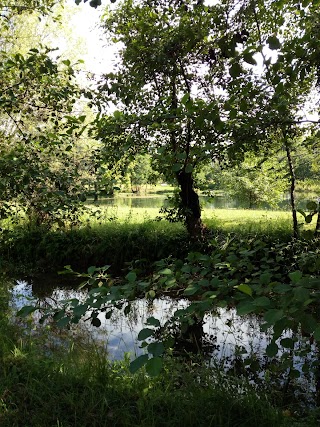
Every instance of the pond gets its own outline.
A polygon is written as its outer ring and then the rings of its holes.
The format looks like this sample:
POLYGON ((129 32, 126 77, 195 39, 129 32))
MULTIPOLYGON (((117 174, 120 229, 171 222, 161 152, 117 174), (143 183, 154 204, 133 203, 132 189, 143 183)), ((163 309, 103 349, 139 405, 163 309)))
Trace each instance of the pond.
MULTIPOLYGON (((237 316, 235 309, 219 308, 213 313, 207 313, 201 326, 201 333, 203 345, 203 355, 207 364, 221 367, 227 372, 231 372, 239 376, 245 373, 254 383, 267 380, 272 381, 282 386, 290 372, 290 368, 283 370, 277 368, 293 357, 293 368, 301 374, 298 380, 302 399, 308 401, 314 397, 316 389, 316 382, 314 374, 304 373, 304 366, 313 364, 319 356, 315 346, 307 354, 299 353, 300 342, 296 342, 297 355, 291 350, 282 349, 275 358, 270 359, 265 356, 265 350, 271 338, 268 330, 263 333, 260 329, 261 319, 256 316, 237 316)), ((159 320, 162 324, 168 320, 176 310, 187 306, 191 302, 185 298, 179 300, 167 297, 152 300, 140 299, 133 302, 129 313, 124 314, 124 307, 113 312, 111 318, 106 319, 104 314, 98 315, 102 325, 98 328, 85 321, 81 321, 78 325, 73 325, 69 331, 69 338, 75 339, 84 337, 101 345, 105 348, 110 360, 121 360, 130 352, 131 358, 141 355, 146 352, 140 346, 138 335, 139 331, 143 329, 147 319, 152 316, 159 320)), ((41 287, 40 282, 32 280, 18 280, 12 288, 10 306, 14 313, 24 306, 29 305, 31 300, 40 302, 43 306, 47 304, 54 304, 58 301, 74 298, 81 299, 85 298, 86 292, 62 285, 52 284, 46 287, 44 280, 41 287)), ((59 328, 52 328, 49 340, 62 345, 64 341, 59 334, 59 328)), ((43 326, 38 321, 40 316, 34 316, 32 333, 40 333, 43 326)), ((289 337, 290 333, 285 333, 282 337, 289 337)))
MULTIPOLYGON (((129 315, 125 315, 123 309, 115 310, 111 318, 106 320, 104 314, 98 315, 102 325, 98 328, 84 321, 79 324, 78 333, 90 332, 94 338, 105 346, 111 359, 121 359, 129 352, 135 355, 140 355, 144 351, 139 347, 138 332, 142 329, 148 317, 152 316, 160 320, 161 325, 170 318, 177 309, 184 308, 191 302, 185 299, 176 300, 168 297, 152 300, 142 299, 137 300, 131 304, 131 310, 129 315)), ((257 318, 241 318, 235 314, 235 310, 219 309, 214 315, 209 314, 205 317, 203 327, 203 335, 207 340, 212 342, 212 356, 218 360, 225 359, 230 359, 239 351, 258 354, 263 352, 269 341, 268 335, 260 333, 259 322, 257 318)), ((75 298, 81 299, 85 297, 86 292, 58 286, 50 290, 47 295, 41 294, 40 296, 35 292, 32 281, 21 280, 16 282, 12 290, 11 308, 16 311, 26 305, 30 305, 30 301, 35 300, 43 305, 58 301, 75 298)), ((76 329, 72 332, 77 333, 76 329)))
MULTIPOLYGON (((101 198, 98 202, 99 205, 133 208, 160 208, 164 205, 167 205, 166 196, 164 195, 159 195, 143 196, 132 194, 125 195, 118 195, 114 197, 105 198, 101 198)), ((200 196, 200 202, 204 208, 211 209, 235 209, 248 208, 248 203, 242 200, 229 197, 230 196, 220 194, 213 197, 200 196)), ((270 210, 274 209, 281 210, 290 210, 290 199, 289 194, 284 194, 281 201, 280 200, 276 208, 272 208, 266 203, 259 206, 259 209, 263 209, 270 210)), ((304 195, 301 195, 297 200, 297 204, 299 208, 304 209, 306 202, 310 199, 306 199, 304 195)))

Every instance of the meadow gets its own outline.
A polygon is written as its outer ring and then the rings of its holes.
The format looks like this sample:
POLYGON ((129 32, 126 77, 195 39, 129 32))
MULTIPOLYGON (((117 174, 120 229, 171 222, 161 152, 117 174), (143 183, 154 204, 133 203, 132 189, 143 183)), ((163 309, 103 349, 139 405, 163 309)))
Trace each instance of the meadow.
MULTIPOLYGON (((2 222, 3 231, 0 238, 0 253, 3 270, 27 273, 33 273, 41 271, 55 271, 60 269, 65 265, 71 265, 76 269, 85 270, 91 265, 101 266, 109 263, 115 272, 121 271, 127 263, 139 261, 146 264, 168 256, 179 257, 184 257, 190 249, 190 243, 183 224, 160 219, 159 208, 130 208, 123 206, 90 205, 87 210, 80 218, 80 223, 76 226, 64 228, 48 229, 44 227, 31 227, 24 218, 12 224, 7 221, 2 222)), ((291 239, 291 219, 290 212, 236 209, 205 209, 203 211, 203 219, 208 231, 208 241, 218 235, 223 239, 227 239, 229 235, 246 236, 262 236, 267 239, 273 239, 287 241, 291 239)), ((303 224, 302 233, 309 229, 303 224)), ((307 225, 311 228, 312 224, 307 225)))

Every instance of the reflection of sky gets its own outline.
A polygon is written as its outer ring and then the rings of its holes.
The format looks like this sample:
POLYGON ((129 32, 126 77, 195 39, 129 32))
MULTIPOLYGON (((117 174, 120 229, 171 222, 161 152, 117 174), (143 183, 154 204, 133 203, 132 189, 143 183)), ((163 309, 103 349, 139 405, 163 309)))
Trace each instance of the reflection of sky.
MULTIPOLYGON (((73 333, 77 334, 86 333, 106 347, 112 359, 122 359, 125 353, 141 354, 143 350, 139 348, 137 337, 139 332, 144 326, 147 319, 152 316, 160 320, 162 325, 171 317, 176 310, 187 306, 188 302, 184 300, 177 301, 167 298, 155 300, 151 302, 146 300, 138 300, 132 303, 129 315, 124 315, 123 310, 114 310, 111 319, 106 319, 103 312, 99 316, 102 325, 98 328, 92 326, 90 322, 82 321, 76 327, 72 326, 73 333)), ((260 333, 258 320, 251 318, 244 319, 236 316, 235 310, 219 309, 218 316, 206 315, 203 329, 205 334, 210 335, 218 346, 214 352, 214 356, 219 358, 233 356, 236 346, 243 346, 248 352, 252 349, 258 352, 265 348, 267 341, 266 336, 260 333)), ((22 281, 18 281, 12 292, 11 308, 18 310, 25 305, 32 305, 32 285, 22 281)), ((52 304, 56 301, 73 298, 83 299, 85 292, 67 289, 56 288, 46 298, 41 300, 41 303, 48 302, 52 304)))
MULTIPOLYGON (((159 320, 162 326, 170 318, 177 309, 187 307, 189 301, 185 300, 178 301, 167 298, 153 300, 152 302, 143 299, 132 302, 130 313, 126 316, 122 310, 114 309, 111 319, 106 319, 103 312, 99 316, 102 325, 98 328, 91 325, 90 321, 83 320, 76 325, 72 325, 70 332, 70 337, 80 339, 86 342, 94 341, 103 345, 107 351, 111 360, 121 360, 127 352, 136 357, 145 351, 139 347, 138 332, 145 327, 146 320, 152 316, 159 320)), ((253 354, 259 357, 263 356, 270 339, 267 334, 260 332, 259 318, 246 316, 238 317, 234 309, 219 309, 215 315, 209 314, 205 316, 203 329, 205 336, 214 346, 212 352, 212 362, 222 360, 226 368, 239 352, 244 352, 248 356, 253 354)), ((12 291, 11 307, 15 311, 26 305, 32 305, 32 289, 32 285, 22 281, 18 281, 12 291)), ((33 300, 38 301, 42 304, 48 303, 53 304, 57 301, 74 298, 81 300, 85 297, 85 291, 80 291, 63 288, 56 288, 48 294, 45 298, 33 300)), ((295 356, 294 366, 301 371, 304 360, 295 356)), ((56 344, 62 343, 59 332, 55 335, 48 338, 56 344)), ((34 315, 35 324, 39 319, 39 315, 34 315)), ((313 355, 309 353, 308 358, 310 364, 313 355)), ((54 334, 54 329, 49 333, 54 334)), ((287 332, 284 336, 290 336, 287 332)))

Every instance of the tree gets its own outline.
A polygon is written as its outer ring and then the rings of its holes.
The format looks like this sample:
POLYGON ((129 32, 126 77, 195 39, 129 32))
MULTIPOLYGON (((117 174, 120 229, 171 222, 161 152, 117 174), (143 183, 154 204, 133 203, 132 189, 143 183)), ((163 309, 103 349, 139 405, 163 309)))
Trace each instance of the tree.
POLYGON ((150 155, 146 154, 145 155, 137 154, 134 160, 128 165, 127 172, 130 177, 131 187, 131 191, 135 193, 141 193, 141 186, 147 186, 148 184, 152 184, 156 176, 152 168, 151 159, 150 155))
MULTIPOLYGON (((198 196, 194 189, 193 170, 198 163, 207 162, 220 155, 226 140, 226 125, 223 119, 225 98, 221 92, 230 79, 227 72, 232 64, 229 58, 214 52, 212 45, 224 39, 224 27, 221 23, 225 16, 225 10, 221 6, 208 7, 199 2, 188 1, 184 3, 163 0, 152 4, 148 1, 136 2, 128 0, 106 15, 105 27, 108 35, 115 41, 122 44, 119 66, 113 74, 106 75, 100 86, 100 107, 102 112, 107 102, 113 101, 118 108, 112 116, 100 116, 97 121, 97 135, 111 151, 133 156, 137 153, 149 152, 156 160, 158 169, 169 178, 175 176, 180 192, 181 207, 184 211, 186 225, 191 237, 200 237, 203 230, 198 196)), ((225 46, 221 41, 220 52, 225 46)))
POLYGON ((281 197, 288 187, 288 183, 285 177, 286 173, 285 166, 279 157, 269 158, 267 160, 262 157, 250 155, 249 152, 242 163, 234 166, 232 169, 221 170, 222 180, 222 188, 230 195, 246 203, 249 208, 260 206, 262 204, 267 204, 274 207, 279 203, 281 197))
MULTIPOLYGON (((77 97, 80 98, 81 90, 75 80, 75 70, 68 59, 58 62, 52 59, 52 49, 39 45, 28 50, 26 42, 21 54, 16 43, 6 43, 6 50, 1 51, 0 113, 1 125, 0 130, 1 146, 0 150, 1 174, 0 196, 2 217, 11 213, 11 207, 13 202, 25 211, 31 223, 51 225, 54 221, 62 224, 67 219, 74 220, 75 208, 80 202, 83 185, 80 176, 81 154, 75 154, 73 148, 76 140, 80 138, 84 130, 85 115, 74 115, 77 97)), ((34 2, 35 10, 30 8, 30 2, 8 3, 4 9, 6 15, 1 22, 3 31, 1 35, 4 41, 13 35, 22 36, 19 14, 46 13, 53 2, 34 2)))
MULTIPOLYGON (((252 83, 242 83, 243 68, 238 66, 235 70, 233 83, 226 89, 229 93, 230 117, 233 121, 234 131, 232 137, 235 143, 230 146, 235 157, 249 150, 258 150, 267 153, 270 147, 278 146, 278 150, 285 149, 290 179, 290 189, 294 237, 298 237, 298 226, 295 193, 296 178, 292 151, 302 135, 307 135, 311 130, 305 126, 311 121, 303 117, 308 108, 307 104, 314 89, 319 70, 317 56, 317 48, 314 42, 315 16, 318 16, 317 5, 310 1, 303 2, 297 11, 297 4, 291 1, 281 2, 272 1, 268 2, 257 1, 239 4, 238 10, 233 17, 234 25, 244 25, 250 35, 243 56, 250 54, 253 65, 260 56, 264 69, 257 75, 252 83), (250 103, 243 99, 244 94, 250 103), (256 51, 257 55, 252 56, 256 51), (243 89, 239 90, 242 84, 243 89)), ((250 62, 250 56, 246 62, 250 62)))

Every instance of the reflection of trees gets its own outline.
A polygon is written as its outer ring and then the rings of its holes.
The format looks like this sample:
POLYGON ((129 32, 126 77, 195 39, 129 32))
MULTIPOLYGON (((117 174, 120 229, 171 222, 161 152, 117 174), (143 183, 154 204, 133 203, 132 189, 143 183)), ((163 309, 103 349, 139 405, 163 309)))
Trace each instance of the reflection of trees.
MULTIPOLYGON (((58 289, 60 292, 67 291, 69 295, 65 296, 71 298, 70 294, 74 294, 75 290, 80 283, 79 279, 69 276, 61 276, 51 275, 45 274, 47 275, 35 277, 31 279, 27 280, 27 282, 32 288, 32 293, 34 297, 40 300, 46 299, 49 297, 54 298, 54 295, 58 289)), ((60 299, 62 299, 61 296, 60 294, 60 299)))

